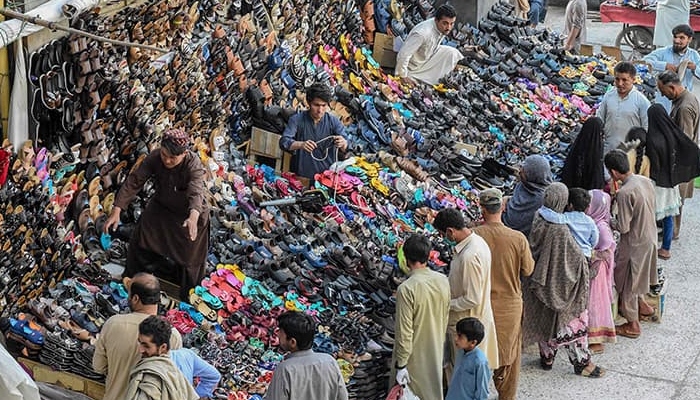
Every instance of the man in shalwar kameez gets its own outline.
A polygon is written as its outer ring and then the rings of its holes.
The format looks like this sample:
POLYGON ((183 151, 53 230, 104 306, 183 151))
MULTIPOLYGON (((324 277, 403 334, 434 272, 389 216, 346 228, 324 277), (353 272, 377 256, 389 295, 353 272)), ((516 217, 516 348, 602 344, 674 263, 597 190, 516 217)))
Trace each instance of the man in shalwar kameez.
POLYGON ((450 288, 447 276, 426 268, 432 245, 425 236, 412 235, 405 242, 403 247, 408 266, 411 270, 409 278, 398 287, 396 297, 396 313, 395 342, 393 350, 393 363, 397 383, 406 385, 422 400, 443 400, 443 361, 444 341, 448 319, 448 313, 450 298, 450 288))
POLYGON ((628 158, 622 150, 614 150, 605 155, 604 162, 613 180, 623 182, 616 195, 617 209, 617 229, 620 233, 620 240, 616 251, 614 278, 619 297, 618 311, 628 322, 615 328, 617 335, 636 339, 641 334, 638 299, 649 291, 649 277, 656 269, 657 247, 657 233, 655 211, 655 191, 653 182, 644 176, 633 174, 630 170, 628 158))
POLYGON ((478 346, 485 354, 492 370, 499 368, 497 336, 491 304, 491 253, 487 243, 484 239, 466 227, 466 223, 460 211, 454 208, 446 208, 439 212, 434 221, 433 225, 444 238, 455 243, 455 253, 451 262, 448 278, 450 285, 451 296, 448 329, 447 328, 448 340, 447 347, 451 350, 447 370, 451 376, 453 366, 458 363, 463 352, 459 351, 454 342, 457 321, 467 317, 474 317, 479 319, 485 327, 485 337, 478 346))
POLYGON ((459 61, 464 58, 461 52, 453 47, 441 44, 446 35, 452 30, 456 17, 456 12, 452 6, 446 4, 439 7, 436 11, 435 16, 420 23, 411 30, 398 53, 396 61, 396 75, 402 78, 416 79, 432 85, 438 83, 440 79, 453 70, 459 61))

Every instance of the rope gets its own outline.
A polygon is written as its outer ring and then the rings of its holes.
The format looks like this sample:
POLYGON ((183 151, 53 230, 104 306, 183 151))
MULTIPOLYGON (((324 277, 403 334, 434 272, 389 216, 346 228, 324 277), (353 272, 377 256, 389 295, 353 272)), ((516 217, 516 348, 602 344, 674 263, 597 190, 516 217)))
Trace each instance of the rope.
MULTIPOLYGON (((338 206, 336 201, 338 180, 338 170, 339 168, 337 164, 338 163, 339 149, 336 145, 334 148, 335 162, 336 166, 333 171, 334 172, 333 185, 332 183, 333 189, 332 204, 336 209, 343 220, 347 222, 347 219, 342 211, 338 206)), ((330 148, 326 147, 324 156, 321 158, 317 158, 314 154, 315 148, 310 154, 313 160, 319 161, 323 161, 327 159, 329 154, 329 149, 330 148)), ((329 136, 314 142, 317 146, 325 141, 330 140, 335 140, 335 136, 329 136)), ((334 216, 330 215, 324 219, 327 221, 334 216)))

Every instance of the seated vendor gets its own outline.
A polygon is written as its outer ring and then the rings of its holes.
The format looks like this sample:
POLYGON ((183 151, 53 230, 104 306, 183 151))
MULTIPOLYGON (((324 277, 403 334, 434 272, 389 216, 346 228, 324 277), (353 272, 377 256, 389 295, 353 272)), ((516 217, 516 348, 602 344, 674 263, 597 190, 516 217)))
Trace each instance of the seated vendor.
POLYGON ((434 18, 427 19, 414 27, 410 32, 397 55, 395 74, 402 78, 416 79, 429 84, 437 84, 440 79, 452 71, 460 60, 464 58, 461 52, 453 47, 441 44, 445 36, 449 34, 453 27, 456 19, 456 10, 450 5, 446 4, 441 6, 436 10, 434 18))
POLYGON ((306 97, 309 106, 308 110, 299 112, 291 117, 279 142, 280 148, 293 153, 291 171, 307 179, 313 179, 314 175, 328 169, 336 160, 336 157, 347 150, 347 142, 344 136, 344 126, 337 117, 327 113, 328 107, 332 97, 331 89, 324 84, 316 83, 307 88, 306 97))

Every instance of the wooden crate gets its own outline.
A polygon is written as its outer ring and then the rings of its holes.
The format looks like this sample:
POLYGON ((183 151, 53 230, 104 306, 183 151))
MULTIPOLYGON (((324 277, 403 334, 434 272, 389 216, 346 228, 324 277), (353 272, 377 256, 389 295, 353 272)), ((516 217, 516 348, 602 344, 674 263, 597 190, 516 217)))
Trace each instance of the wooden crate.
POLYGON ((102 383, 65 371, 55 371, 50 367, 35 361, 24 358, 19 358, 18 362, 28 368, 31 372, 32 376, 35 381, 53 384, 78 392, 83 393, 92 398, 98 400, 104 398, 105 387, 102 383))
POLYGON ((279 142, 281 135, 255 127, 253 127, 247 151, 248 161, 251 163, 261 163, 261 158, 265 158, 274 160, 274 166, 276 171, 289 171, 289 167, 291 159, 291 154, 283 151, 279 146, 279 142))

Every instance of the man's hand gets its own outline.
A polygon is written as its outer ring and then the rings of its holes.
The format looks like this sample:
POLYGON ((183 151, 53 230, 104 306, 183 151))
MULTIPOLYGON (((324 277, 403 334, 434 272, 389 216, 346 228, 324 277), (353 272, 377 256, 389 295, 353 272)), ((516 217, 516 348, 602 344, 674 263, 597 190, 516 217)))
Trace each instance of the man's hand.
POLYGON ((677 66, 671 63, 667 63, 665 67, 665 70, 676 72, 677 72, 677 66))
POLYGON ((104 225, 103 229, 104 233, 109 234, 111 229, 116 229, 120 222, 120 217, 121 207, 114 206, 109 216, 104 225))
POLYGON ((398 370, 397 369, 396 378, 396 382, 401 385, 406 385, 411 382, 409 374, 406 367, 405 367, 398 370))
POLYGON ((689 61, 687 65, 687 67, 689 70, 693 70, 693 72, 696 68, 696 64, 691 61, 689 61))
POLYGON ((303 142, 303 147, 302 145, 303 150, 310 153, 314 151, 317 147, 316 143, 315 142, 311 140, 308 140, 303 142))
POLYGON ((342 136, 338 135, 334 137, 334 142, 335 146, 342 150, 345 150, 347 147, 347 142, 345 138, 342 136))
POLYGON ((198 223, 199 213, 195 210, 191 210, 189 217, 184 221, 182 227, 188 229, 188 236, 192 242, 196 239, 198 232, 197 221, 198 223))
POLYGON ((414 86, 417 84, 415 80, 409 77, 402 77, 401 79, 402 83, 409 85, 414 86))

